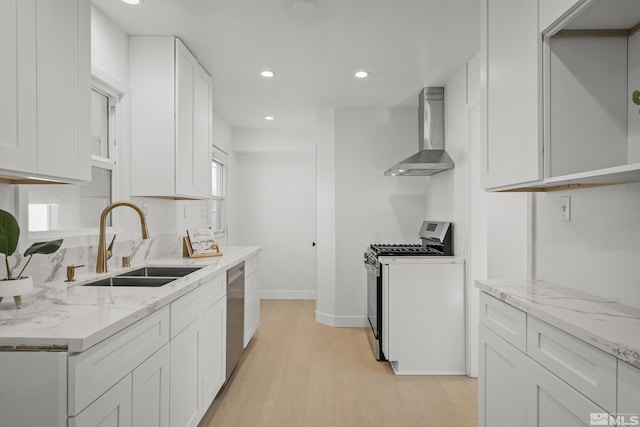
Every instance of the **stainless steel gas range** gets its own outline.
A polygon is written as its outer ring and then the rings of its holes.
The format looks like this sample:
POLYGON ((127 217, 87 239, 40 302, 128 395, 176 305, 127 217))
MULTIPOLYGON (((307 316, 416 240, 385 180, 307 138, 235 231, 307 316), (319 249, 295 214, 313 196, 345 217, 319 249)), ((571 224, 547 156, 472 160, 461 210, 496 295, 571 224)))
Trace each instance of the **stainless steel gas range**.
POLYGON ((453 224, 448 222, 424 221, 418 233, 422 244, 384 244, 374 243, 369 246, 364 254, 364 262, 367 273, 367 315, 371 330, 369 338, 376 360, 381 361, 387 360, 383 351, 383 323, 382 318, 383 296, 382 292, 383 286, 383 279, 381 257, 390 257, 405 256, 418 257, 453 256, 453 224))

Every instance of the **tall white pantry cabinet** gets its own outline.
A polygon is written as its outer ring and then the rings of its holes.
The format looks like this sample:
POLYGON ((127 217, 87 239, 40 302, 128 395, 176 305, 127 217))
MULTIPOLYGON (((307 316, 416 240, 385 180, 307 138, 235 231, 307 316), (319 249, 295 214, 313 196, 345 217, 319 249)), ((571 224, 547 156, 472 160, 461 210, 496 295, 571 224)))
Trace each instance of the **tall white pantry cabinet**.
POLYGON ((0 178, 21 180, 33 177, 64 182, 83 182, 91 180, 90 154, 90 0, 2 0, 0 4, 0 110, 0 178))
POLYGON ((131 103, 131 195, 175 199, 204 199, 211 196, 212 93, 211 77, 179 38, 172 36, 130 36, 129 55, 131 103))

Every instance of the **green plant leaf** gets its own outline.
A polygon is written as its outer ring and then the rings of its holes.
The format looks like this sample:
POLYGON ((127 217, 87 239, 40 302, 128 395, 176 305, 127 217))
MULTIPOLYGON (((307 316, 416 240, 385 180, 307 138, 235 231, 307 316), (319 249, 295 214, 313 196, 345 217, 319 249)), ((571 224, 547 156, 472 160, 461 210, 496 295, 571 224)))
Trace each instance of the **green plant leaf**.
POLYGON ((54 252, 59 249, 62 244, 63 239, 59 239, 54 241, 44 242, 37 242, 35 243, 25 251, 24 256, 29 256, 33 254, 50 254, 54 252))
POLYGON ((0 210, 0 252, 8 256, 12 255, 16 250, 19 238, 20 230, 17 222, 13 215, 3 210, 0 210))
POLYGON ((640 91, 636 90, 634 90, 632 94, 632 100, 636 105, 640 105, 640 91))

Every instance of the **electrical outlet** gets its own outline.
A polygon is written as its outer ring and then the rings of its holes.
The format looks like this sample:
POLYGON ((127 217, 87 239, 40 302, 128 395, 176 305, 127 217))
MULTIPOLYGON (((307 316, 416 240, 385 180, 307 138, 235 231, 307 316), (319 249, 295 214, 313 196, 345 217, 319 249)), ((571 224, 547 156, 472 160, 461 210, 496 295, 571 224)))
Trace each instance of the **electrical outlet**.
POLYGON ((374 231, 373 234, 373 243, 381 243, 382 239, 382 233, 379 231, 374 231))
POLYGON ((571 217, 571 205, 570 200, 571 202, 570 196, 561 196, 560 199, 560 206, 561 220, 564 221, 570 221, 571 217))
POLYGON ((142 209, 145 216, 148 216, 148 202, 143 202, 142 205, 142 209))

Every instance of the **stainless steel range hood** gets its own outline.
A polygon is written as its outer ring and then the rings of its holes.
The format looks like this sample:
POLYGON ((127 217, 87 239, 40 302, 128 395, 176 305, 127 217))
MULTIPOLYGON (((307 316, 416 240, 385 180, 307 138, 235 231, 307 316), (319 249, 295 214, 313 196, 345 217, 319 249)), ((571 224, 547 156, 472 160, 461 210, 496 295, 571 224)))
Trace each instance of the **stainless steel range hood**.
POLYGON ((419 152, 403 160, 384 172, 386 176, 427 176, 447 170, 452 169, 455 165, 444 149, 445 140, 444 119, 444 87, 428 87, 421 90, 419 101, 419 152))

